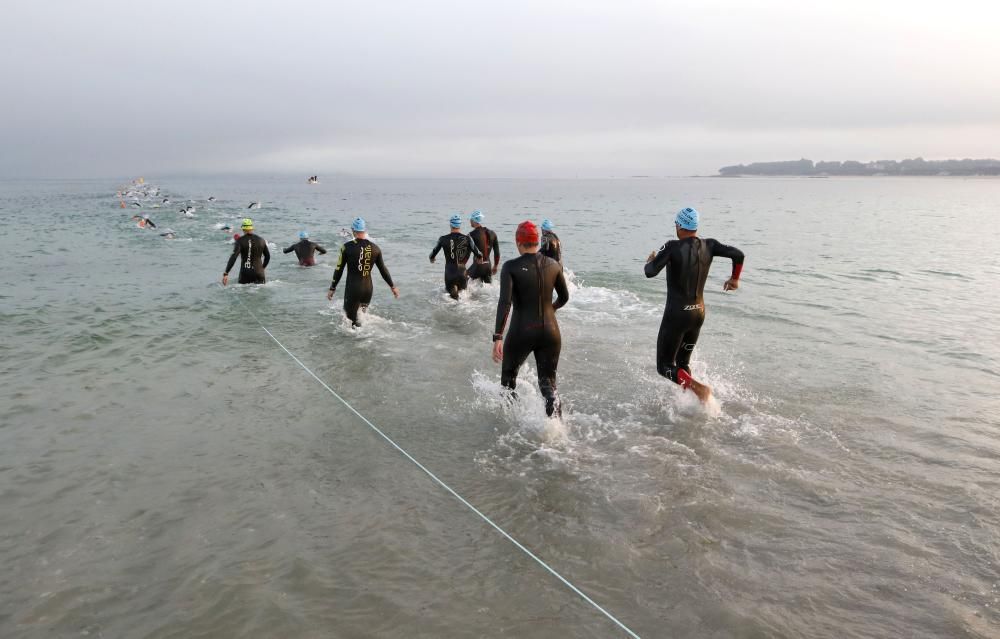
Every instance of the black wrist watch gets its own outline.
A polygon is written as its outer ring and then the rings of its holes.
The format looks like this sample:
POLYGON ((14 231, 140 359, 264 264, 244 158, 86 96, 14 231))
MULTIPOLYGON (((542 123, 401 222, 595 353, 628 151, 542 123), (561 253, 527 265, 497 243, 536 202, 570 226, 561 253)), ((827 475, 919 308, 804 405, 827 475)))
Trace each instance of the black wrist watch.
POLYGON ((494 342, 501 341, 502 339, 502 334, 498 333, 495 333, 493 336, 493 340, 494 342))

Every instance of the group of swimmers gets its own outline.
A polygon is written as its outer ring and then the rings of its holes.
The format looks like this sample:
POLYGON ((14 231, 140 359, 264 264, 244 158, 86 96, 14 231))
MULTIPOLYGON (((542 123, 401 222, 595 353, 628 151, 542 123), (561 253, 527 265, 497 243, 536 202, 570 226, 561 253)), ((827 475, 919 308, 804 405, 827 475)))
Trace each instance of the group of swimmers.
MULTIPOLYGON (((561 347, 561 336, 555 312, 570 300, 562 265, 562 247, 551 220, 545 219, 540 227, 529 220, 516 226, 515 241, 519 256, 500 265, 497 234, 483 225, 485 216, 478 210, 471 214, 472 233, 462 233, 462 217, 456 213, 449 220, 450 233, 440 237, 429 257, 432 264, 439 253, 445 252, 445 287, 451 297, 457 299, 470 278, 490 283, 499 268, 500 290, 493 336, 492 358, 501 365, 501 384, 513 394, 519 369, 530 355, 534 354, 540 387, 548 416, 562 416, 555 381, 561 347), (471 256, 474 264, 465 268, 471 256)), ((644 270, 647 277, 655 277, 666 268, 667 300, 657 339, 656 356, 658 374, 694 392, 703 403, 710 397, 710 388, 691 377, 690 360, 705 318, 704 288, 714 256, 732 260, 732 273, 722 288, 726 291, 738 289, 745 255, 737 248, 698 236, 699 212, 687 206, 674 216, 676 240, 669 240, 647 257, 644 270)), ((370 304, 373 292, 372 269, 376 268, 397 299, 400 293, 383 261, 381 249, 368 239, 366 221, 358 216, 351 224, 352 239, 341 246, 333 279, 325 297, 332 300, 346 270, 343 311, 354 327, 360 326, 358 314, 370 304)), ((239 284, 263 283, 270 255, 266 242, 254 233, 253 222, 247 217, 242 224, 243 235, 236 239, 222 279, 224 286, 238 258, 240 262, 239 284)), ((283 253, 295 252, 302 266, 314 265, 314 252, 327 253, 303 231, 299 242, 285 249, 283 253)))

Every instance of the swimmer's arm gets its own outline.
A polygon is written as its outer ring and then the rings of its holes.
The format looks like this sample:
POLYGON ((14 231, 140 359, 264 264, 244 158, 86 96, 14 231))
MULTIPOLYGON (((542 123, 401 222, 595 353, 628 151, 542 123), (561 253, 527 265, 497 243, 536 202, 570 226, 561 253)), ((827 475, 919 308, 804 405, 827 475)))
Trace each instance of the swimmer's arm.
POLYGON ((644 271, 647 278, 652 278, 659 274, 669 263, 669 253, 667 249, 669 243, 665 243, 657 252, 651 253, 644 267, 644 271))
POLYGON ((471 236, 472 235, 467 235, 468 239, 473 255, 477 258, 482 258, 484 257, 482 253, 471 236))
POLYGON ((438 242, 432 251, 429 259, 432 264, 435 260, 436 256, 440 250, 442 250, 443 246, 441 241, 439 238, 438 242))
POLYGON ((225 269, 224 274, 228 275, 228 274, 232 269, 240 253, 240 246, 239 242, 234 242, 234 246, 233 251, 228 261, 225 269))
POLYGON ((293 251, 295 247, 295 245, 293 245, 282 250, 285 255, 293 251))
POLYGON ((262 247, 263 261, 262 268, 266 269, 269 263, 270 259, 270 253, 266 241, 263 241, 263 249, 262 247))
POLYGON ((379 252, 376 258, 375 263, 383 279, 391 289, 395 289, 391 276, 382 258, 381 252, 379 252))
POLYGON ((500 293, 498 302, 493 340, 498 341, 502 339, 503 334, 512 304, 512 277, 510 271, 509 261, 501 270, 500 279, 500 293))
POLYGON ((737 248, 725 245, 714 240, 709 240, 713 257, 726 257, 732 259, 732 269, 731 276, 724 285, 724 290, 732 290, 739 288, 739 280, 742 270, 745 257, 743 252, 737 248))
POLYGON ((491 248, 493 252, 494 256, 494 273, 496 268, 499 264, 500 260, 499 242, 497 236, 495 232, 491 231, 490 233, 491 239, 491 248))
POLYGON ((345 264, 344 256, 345 246, 347 245, 342 245, 330 288, 330 291, 335 290, 342 276, 345 264))
POLYGON ((555 289, 557 294, 557 298, 553 305, 553 309, 557 310, 563 306, 568 302, 569 298, 568 288, 566 282, 562 269, 561 268, 555 282, 555 289))
POLYGON ((146 223, 154 228, 156 228, 156 226, 154 222, 150 219, 146 218, 146 223))
POLYGON ((327 252, 323 247, 315 243, 315 247, 318 252, 325 255, 327 252))

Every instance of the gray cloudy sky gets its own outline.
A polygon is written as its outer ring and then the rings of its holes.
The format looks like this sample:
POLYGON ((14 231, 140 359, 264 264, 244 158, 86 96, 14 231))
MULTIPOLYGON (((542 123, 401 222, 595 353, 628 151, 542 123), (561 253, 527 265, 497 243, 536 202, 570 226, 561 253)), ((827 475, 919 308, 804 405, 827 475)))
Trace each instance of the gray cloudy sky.
POLYGON ((666 0, 327 1, 4 1, 0 26, 0 176, 112 176, 169 172, 342 172, 363 175, 450 176, 590 176, 713 173, 720 165, 758 160, 978 157, 1000 156, 1000 2, 868 0, 813 3, 800 0, 670 2, 666 0))

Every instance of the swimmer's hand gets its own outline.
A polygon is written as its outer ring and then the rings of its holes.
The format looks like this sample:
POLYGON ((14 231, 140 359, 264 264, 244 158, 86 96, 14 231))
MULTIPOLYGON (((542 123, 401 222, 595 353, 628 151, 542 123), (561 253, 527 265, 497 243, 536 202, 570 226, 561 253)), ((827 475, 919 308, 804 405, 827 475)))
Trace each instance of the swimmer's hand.
POLYGON ((390 288, 395 298, 398 299, 400 295, 398 287, 393 286, 395 287, 390 288))
POLYGON ((735 278, 731 278, 724 283, 724 290, 727 291, 734 290, 739 288, 739 280, 735 278))
POLYGON ((334 288, 327 291, 326 298, 328 300, 332 300, 335 292, 334 288))
POLYGON ((503 340, 497 340, 493 342, 492 353, 492 358, 494 362, 498 363, 502 362, 503 358, 503 340))
POLYGON ((228 274, 224 273, 222 279, 222 285, 225 286, 228 284, 228 274))
POLYGON ((435 258, 430 258, 430 263, 433 264, 435 263, 435 258))
POLYGON ((652 251, 649 255, 646 260, 646 264, 651 262, 655 259, 656 255, 656 251, 652 251))
POLYGON ((498 265, 495 264, 492 269, 492 274, 495 275, 498 271, 498 265))

